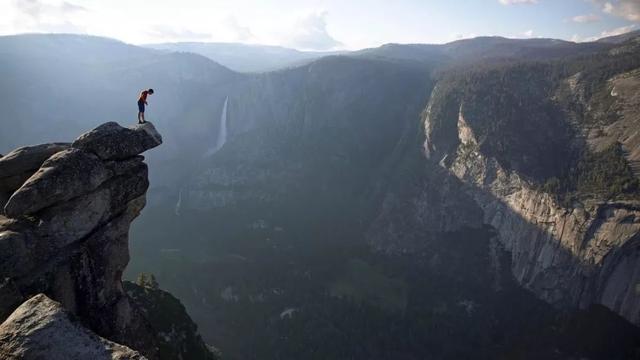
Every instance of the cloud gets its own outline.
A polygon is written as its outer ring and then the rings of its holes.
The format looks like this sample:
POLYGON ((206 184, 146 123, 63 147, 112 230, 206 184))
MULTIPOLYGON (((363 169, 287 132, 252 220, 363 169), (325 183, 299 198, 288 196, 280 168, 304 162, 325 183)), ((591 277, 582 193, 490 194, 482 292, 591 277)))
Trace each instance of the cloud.
POLYGON ((575 42, 582 42, 585 40, 582 37, 577 34, 575 34, 571 37, 570 41, 575 42))
POLYGON ((18 12, 34 19, 38 20, 45 16, 56 17, 65 17, 65 16, 73 13, 86 11, 86 8, 66 1, 50 3, 39 0, 14 0, 13 3, 18 12))
POLYGON ((636 26, 637 25, 633 24, 631 25, 625 26, 605 31, 603 31, 597 39, 613 36, 616 36, 624 34, 632 31, 635 30, 636 26))
POLYGON ((327 11, 309 14, 299 19, 294 26, 293 33, 286 42, 291 46, 297 49, 312 50, 331 50, 343 45, 342 43, 331 36, 327 30, 327 11))
POLYGON ((586 15, 581 15, 575 16, 571 19, 573 22, 580 23, 591 23, 596 22, 600 20, 600 16, 593 14, 588 14, 586 15))
POLYGON ((452 40, 457 40, 470 39, 474 38, 478 36, 476 33, 453 33, 449 35, 449 39, 452 40))
POLYGON ((235 16, 229 16, 224 22, 227 27, 231 32, 234 39, 233 41, 244 42, 249 42, 255 39, 256 37, 248 26, 244 26, 240 24, 235 16))
POLYGON ((625 26, 603 31, 599 35, 583 38, 577 35, 577 34, 572 36, 571 41, 576 42, 589 42, 596 41, 603 38, 614 36, 622 35, 631 31, 635 30, 637 26, 634 24, 625 26))
POLYGON ((168 25, 158 24, 149 27, 146 32, 150 37, 159 41, 165 41, 169 42, 180 41, 202 41, 211 39, 211 33, 198 32, 182 27, 176 27, 168 25))
POLYGON ((595 3, 600 6, 602 11, 605 13, 623 18, 629 21, 640 22, 640 0, 613 0, 609 1, 603 0, 591 0, 595 3))
POLYGON ((53 32, 76 33, 86 33, 85 28, 76 23, 78 16, 89 11, 81 6, 65 1, 47 0, 12 0, 8 5, 5 21, 4 26, 12 32, 16 33, 23 32, 53 32))
POLYGON ((533 29, 530 29, 525 31, 503 35, 496 35, 499 36, 505 36, 509 38, 517 39, 521 39, 538 38, 541 36, 537 35, 533 29))
POLYGON ((518 5, 529 4, 529 5, 538 3, 538 0, 499 0, 499 3, 503 5, 518 5))
POLYGON ((86 8, 79 5, 73 4, 69 2, 64 1, 60 6, 61 11, 62 11, 66 13, 71 12, 78 12, 87 11, 87 9, 86 8))

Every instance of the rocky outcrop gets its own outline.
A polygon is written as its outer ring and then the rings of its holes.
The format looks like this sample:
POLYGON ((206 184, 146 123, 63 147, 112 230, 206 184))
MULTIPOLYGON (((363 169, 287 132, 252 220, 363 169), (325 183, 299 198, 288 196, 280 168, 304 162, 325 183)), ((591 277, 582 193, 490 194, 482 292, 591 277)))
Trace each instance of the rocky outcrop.
POLYGON ((162 139, 159 133, 149 123, 131 128, 124 128, 113 122, 109 122, 104 124, 89 132, 79 137, 72 145, 73 148, 84 150, 94 154, 103 160, 121 160, 129 158, 141 153, 162 143, 162 139))
POLYGON ((16 309, 13 313, 0 327, 0 358, 8 360, 35 360, 39 359, 58 360, 81 360, 85 359, 106 360, 146 360, 141 354, 126 347, 100 337, 83 326, 66 311, 62 305, 50 299, 42 294, 38 294, 16 309))
POLYGON ((427 164, 418 181, 402 182, 400 186, 388 189, 382 201, 380 208, 368 229, 366 235, 368 243, 375 249, 390 254, 413 254, 423 252, 425 245, 442 236, 443 233, 459 231, 465 227, 478 228, 482 227, 482 211, 473 201, 472 197, 461 190, 461 182, 436 165, 427 164))
POLYGON ((0 320, 4 320, 18 306, 33 296, 42 293, 58 302, 85 326, 100 336, 135 349, 152 359, 157 357, 156 337, 143 315, 132 305, 122 287, 121 276, 129 260, 128 241, 129 226, 145 205, 145 194, 149 185, 146 165, 138 154, 161 144, 161 137, 150 122, 126 130, 115 123, 108 123, 79 138, 73 145, 42 145, 38 147, 20 149, 0 159, 0 184, 11 192, 0 219, 0 320), (26 178, 18 188, 8 180, 16 175, 26 178))
MULTIPOLYGON (((608 81, 606 90, 613 101, 612 109, 617 116, 617 120, 602 126, 593 127, 587 131, 587 144, 595 151, 600 151, 608 147, 617 142, 622 146, 626 159, 629 163, 636 177, 640 178, 640 113, 637 108, 640 108, 640 69, 618 75, 608 81)), ((580 94, 584 92, 584 85, 577 80, 572 90, 580 94)))
POLYGON ((17 217, 34 213, 47 207, 70 200, 80 194, 90 193, 112 176, 103 163, 97 156, 78 149, 70 149, 55 154, 45 161, 37 172, 26 181, 10 198, 5 206, 5 215, 12 217, 17 217))
POLYGON ((46 144, 19 148, 0 158, 0 207, 4 207, 8 199, 9 195, 19 188, 42 164, 47 159, 52 155, 60 151, 66 150, 71 144, 59 143, 57 144, 46 144))
POLYGON ((154 332, 158 334, 160 360, 189 359, 216 360, 220 358, 219 351, 213 348, 209 348, 203 341, 198 332, 197 326, 189 316, 181 302, 171 294, 158 288, 157 283, 141 284, 124 281, 124 288, 133 304, 142 310, 146 315, 154 332))

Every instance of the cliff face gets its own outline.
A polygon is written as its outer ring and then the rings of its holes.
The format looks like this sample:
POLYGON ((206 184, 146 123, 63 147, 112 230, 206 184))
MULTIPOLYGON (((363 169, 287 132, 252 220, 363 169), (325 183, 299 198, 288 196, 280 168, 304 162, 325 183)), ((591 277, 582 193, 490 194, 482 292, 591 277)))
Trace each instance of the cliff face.
MULTIPOLYGON (((562 201, 551 191, 540 186, 540 180, 562 172, 561 167, 577 167, 568 154, 577 149, 582 153, 597 154, 617 142, 622 143, 626 160, 632 167, 637 149, 637 99, 630 95, 623 99, 623 91, 632 85, 629 79, 638 71, 611 78, 599 92, 580 98, 580 89, 595 85, 581 83, 573 77, 563 81, 553 99, 546 100, 550 105, 544 114, 563 114, 550 121, 526 108, 523 103, 542 103, 543 96, 532 91, 518 104, 498 100, 488 105, 478 105, 479 99, 473 97, 473 91, 433 95, 428 109, 425 113, 426 156, 463 182, 464 187, 483 211, 483 222, 492 225, 497 231, 498 240, 511 255, 511 269, 516 280, 543 300, 561 307, 585 307, 591 304, 602 304, 635 324, 640 323, 640 204, 633 195, 603 197, 598 194, 577 193, 572 201, 562 201), (596 121, 615 109, 622 109, 613 121, 596 121), (610 108, 598 111, 603 101, 598 95, 609 96, 610 108), (502 112, 516 113, 512 119, 494 118, 502 112), (545 162, 550 165, 540 171, 536 166, 545 162), (477 110, 483 106, 495 112, 477 110), (568 90, 571 98, 559 92, 568 90), (545 153, 556 146, 559 150, 545 153), (548 141, 535 142, 546 137, 548 141)), ((615 179, 605 179, 604 184, 615 183, 615 179)))
MULTIPOLYGON (((535 189, 515 172, 505 170, 493 159, 484 156, 471 148, 457 151, 454 162, 448 167, 456 177, 473 186, 473 196, 484 211, 484 222, 496 228, 503 246, 511 253, 513 274, 519 282, 550 303, 566 306, 586 306, 593 303, 603 304, 633 322, 638 323, 640 312, 635 284, 640 280, 640 254, 637 250, 637 235, 640 231, 640 204, 623 202, 588 202, 569 207, 560 206, 550 195, 535 189)), ((470 132, 460 122, 461 146, 470 145, 463 140, 465 132, 470 132)))
MULTIPOLYGON (((132 303, 123 288, 121 276, 129 261, 128 240, 129 227, 145 205, 145 194, 148 187, 148 170, 141 153, 162 144, 162 139, 151 123, 124 128, 115 123, 107 123, 83 135, 71 144, 52 144, 18 149, 0 159, 0 186, 7 199, 0 220, 0 317, 3 321, 22 303, 38 294, 44 294, 57 302, 88 329, 102 337, 135 349, 152 359, 158 357, 158 337, 139 308, 132 303)), ((29 312, 39 316, 30 306, 43 303, 32 300, 21 306, 20 317, 29 312)), ((30 339, 36 344, 39 339, 30 339)))

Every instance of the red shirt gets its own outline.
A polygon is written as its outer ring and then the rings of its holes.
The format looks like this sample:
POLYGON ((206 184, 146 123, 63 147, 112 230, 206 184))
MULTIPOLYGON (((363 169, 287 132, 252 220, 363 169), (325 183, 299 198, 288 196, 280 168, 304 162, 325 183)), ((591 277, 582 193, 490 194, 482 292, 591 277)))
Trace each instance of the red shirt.
POLYGON ((139 102, 141 101, 146 103, 147 97, 149 93, 148 90, 143 90, 140 95, 138 100, 139 102))

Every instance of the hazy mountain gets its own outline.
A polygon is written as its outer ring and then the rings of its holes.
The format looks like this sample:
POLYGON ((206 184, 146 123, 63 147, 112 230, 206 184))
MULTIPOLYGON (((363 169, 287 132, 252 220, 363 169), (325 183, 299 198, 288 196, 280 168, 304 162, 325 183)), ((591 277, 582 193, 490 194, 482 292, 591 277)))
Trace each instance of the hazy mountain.
POLYGON ((24 35, 0 37, 0 76, 4 79, 0 88, 3 123, 8 121, 12 128, 0 133, 0 154, 21 145, 36 142, 51 142, 61 138, 71 138, 104 122, 116 119, 126 122, 135 120, 137 94, 144 88, 154 87, 160 89, 152 102, 150 117, 165 129, 179 128, 199 132, 191 127, 184 127, 192 120, 203 119, 195 113, 211 105, 206 94, 218 84, 222 85, 237 78, 237 74, 201 56, 187 53, 165 53, 133 46, 109 39, 72 35, 24 35))
MULTIPOLYGON (((199 55, 135 48, 135 57, 129 45, 95 38, 35 36, 33 46, 56 40, 62 42, 38 57, 14 46, 2 46, 0 61, 12 81, 2 85, 2 104, 2 152, 18 145, 16 137, 30 138, 29 144, 101 120, 135 121, 135 98, 140 88, 155 87, 148 114, 163 135, 165 145, 149 156, 151 179, 148 206, 132 231, 130 278, 142 271, 155 274, 161 285, 181 299, 199 326, 205 340, 221 349, 225 358, 342 358, 373 359, 458 358, 628 358, 637 350, 639 313, 633 292, 638 273, 637 152, 637 103, 634 96, 640 67, 637 44, 581 44, 545 39, 524 40, 481 38, 440 45, 392 45, 313 60, 299 66, 261 74, 238 74, 199 55), (86 62, 81 54, 58 60, 73 43, 95 40, 94 47, 106 41, 119 58, 108 62, 86 62)), ((17 38, 0 38, 9 45, 17 38)))
POLYGON ((493 61, 511 59, 548 60, 584 54, 589 54, 607 49, 610 45, 595 43, 575 43, 553 39, 511 39, 500 37, 479 37, 475 38, 460 40, 441 45, 417 44, 388 44, 377 48, 367 49, 355 52, 354 56, 377 57, 401 60, 422 61, 437 61, 441 65, 449 65, 457 63, 477 63, 483 61, 493 61))
POLYGON ((191 42, 180 42, 176 43, 165 43, 144 45, 146 47, 161 50, 165 50, 177 52, 188 52, 202 55, 231 69, 241 72, 262 72, 275 70, 303 64, 303 63, 326 56, 339 54, 345 52, 323 52, 301 51, 283 47, 275 46, 255 45, 236 43, 213 43, 191 42))
POLYGON ((636 30, 619 35, 602 38, 598 40, 597 41, 597 42, 602 43, 617 44, 621 44, 629 40, 636 38, 640 35, 640 30, 636 30))

